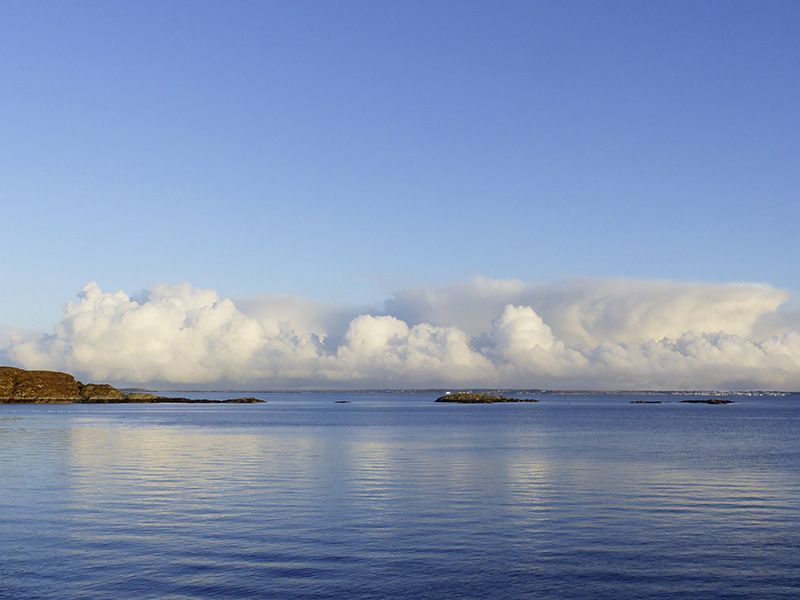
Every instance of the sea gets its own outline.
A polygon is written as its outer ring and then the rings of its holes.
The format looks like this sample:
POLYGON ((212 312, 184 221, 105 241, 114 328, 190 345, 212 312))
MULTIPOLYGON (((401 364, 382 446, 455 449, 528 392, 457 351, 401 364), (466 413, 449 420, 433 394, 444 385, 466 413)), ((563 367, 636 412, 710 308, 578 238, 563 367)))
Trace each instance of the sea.
MULTIPOLYGON (((360 392, 247 393, 268 401, 263 404, 0 405, 0 598, 60 598, 101 599, 150 598, 435 598, 800 598, 800 395, 735 396, 731 405, 686 404, 679 395, 537 393, 540 403, 466 405, 434 403, 437 392, 360 392), (632 404, 637 400, 660 400, 661 404, 632 404)), ((204 392, 179 396, 227 398, 237 394, 204 392)))

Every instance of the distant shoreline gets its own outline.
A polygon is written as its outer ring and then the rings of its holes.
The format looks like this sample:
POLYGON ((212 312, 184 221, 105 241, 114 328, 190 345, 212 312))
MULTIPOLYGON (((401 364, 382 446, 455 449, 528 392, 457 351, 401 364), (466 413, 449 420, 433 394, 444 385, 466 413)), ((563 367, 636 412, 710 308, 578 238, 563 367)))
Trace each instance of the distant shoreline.
POLYGON ((242 398, 233 398, 221 400, 203 399, 193 399, 182 397, 172 397, 137 391, 127 393, 108 384, 83 384, 71 375, 63 372, 38 370, 27 370, 6 366, 0 366, 0 404, 18 405, 23 404, 143 404, 166 403, 205 404, 241 404, 262 403, 266 401, 251 396, 242 398))
POLYGON ((677 395, 700 396, 771 396, 780 397, 800 395, 800 391, 754 390, 594 390, 581 389, 577 390, 557 389, 517 388, 459 388, 453 387, 443 388, 364 388, 342 389, 335 388, 291 389, 238 389, 234 388, 205 390, 199 389, 168 389, 158 390, 158 393, 169 393, 228 394, 243 393, 252 394, 294 394, 371 393, 380 394, 403 393, 428 393, 441 395, 446 392, 509 393, 516 394, 581 395, 655 395, 673 396, 677 395))
POLYGON ((27 370, 9 366, 0 366, 0 404, 112 404, 135 403, 194 403, 203 404, 218 403, 261 403, 266 401, 251 396, 255 394, 346 394, 351 393, 374 394, 430 394, 440 396, 450 393, 467 393, 520 396, 526 395, 569 396, 607 395, 612 396, 652 396, 671 397, 675 396, 734 397, 784 397, 800 395, 800 391, 754 390, 599 390, 583 389, 577 390, 526 388, 405 388, 337 389, 288 389, 254 390, 219 389, 215 390, 174 389, 152 392, 139 388, 116 388, 108 384, 83 384, 70 374, 56 371, 27 370), (169 396, 164 394, 189 394, 239 394, 248 396, 224 399, 190 398, 182 396, 169 396))

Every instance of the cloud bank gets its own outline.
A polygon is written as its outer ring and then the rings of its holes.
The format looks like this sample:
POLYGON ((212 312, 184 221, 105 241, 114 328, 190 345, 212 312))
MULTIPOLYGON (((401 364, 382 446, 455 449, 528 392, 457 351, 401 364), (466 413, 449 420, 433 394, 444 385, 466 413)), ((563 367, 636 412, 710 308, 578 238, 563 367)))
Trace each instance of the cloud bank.
POLYGON ((187 284, 155 286, 136 300, 124 292, 105 293, 95 282, 84 287, 76 302, 66 304, 62 320, 49 335, 11 337, 5 355, 21 367, 68 370, 90 380, 128 384, 218 386, 243 388, 500 387, 630 389, 800 389, 800 321, 781 309, 790 294, 765 284, 715 284, 628 280, 588 280, 535 285, 513 280, 475 279, 466 283, 401 291, 374 310, 340 308, 286 296, 265 296, 238 302, 187 284))

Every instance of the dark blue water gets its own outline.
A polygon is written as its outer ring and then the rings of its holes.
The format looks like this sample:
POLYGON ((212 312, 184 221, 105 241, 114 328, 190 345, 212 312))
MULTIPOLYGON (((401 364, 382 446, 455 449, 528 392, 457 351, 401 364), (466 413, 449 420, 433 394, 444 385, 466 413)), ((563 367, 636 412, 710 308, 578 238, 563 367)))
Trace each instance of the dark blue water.
POLYGON ((540 404, 475 406, 434 404, 435 394, 308 394, 266 394, 267 405, 0 406, 0 597, 19 598, 381 598, 491 598, 800 597, 800 398, 746 397, 729 406, 677 404, 632 405, 630 396, 545 396, 540 404))

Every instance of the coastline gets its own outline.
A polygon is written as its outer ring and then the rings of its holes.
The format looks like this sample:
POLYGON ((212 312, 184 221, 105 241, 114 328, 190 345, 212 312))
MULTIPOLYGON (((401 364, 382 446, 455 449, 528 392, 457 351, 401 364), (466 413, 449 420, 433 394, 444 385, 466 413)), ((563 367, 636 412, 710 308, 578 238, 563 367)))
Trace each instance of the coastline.
POLYGON ((28 370, 7 366, 0 366, 0 404, 16 405, 23 404, 122 404, 182 403, 187 404, 247 404, 264 403, 265 401, 251 396, 218 400, 208 399, 192 399, 184 397, 171 397, 137 391, 127 393, 108 384, 83 384, 70 374, 56 371, 28 370))

